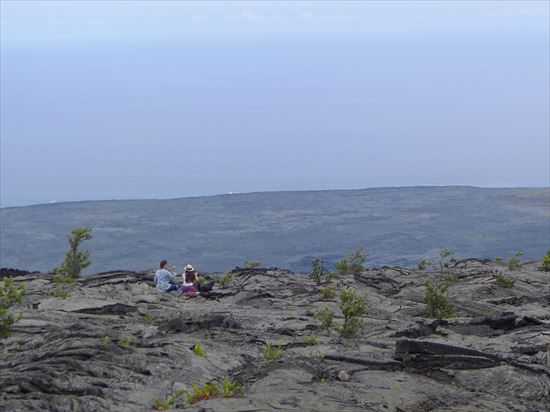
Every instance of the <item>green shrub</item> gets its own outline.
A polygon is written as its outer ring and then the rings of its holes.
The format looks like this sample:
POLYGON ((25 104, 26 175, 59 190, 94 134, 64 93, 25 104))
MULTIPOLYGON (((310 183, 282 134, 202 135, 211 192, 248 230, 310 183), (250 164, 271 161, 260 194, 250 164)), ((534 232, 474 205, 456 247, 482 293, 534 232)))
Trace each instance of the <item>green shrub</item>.
POLYGON ((435 283, 430 279, 424 283, 425 288, 424 303, 426 304, 426 308, 420 313, 424 316, 439 319, 444 319, 454 317, 456 316, 456 312, 454 306, 450 301, 448 295, 448 284, 444 282, 440 283, 435 283))
POLYGON ((329 299, 335 297, 337 293, 337 287, 335 286, 331 286, 324 288, 319 292, 320 296, 324 299, 329 299))
POLYGON ((311 264, 312 270, 310 274, 309 273, 309 278, 313 280, 318 284, 316 285, 320 285, 322 280, 326 278, 328 272, 322 260, 316 257, 312 259, 311 264))
POLYGON ((246 260, 244 263, 244 268, 251 269, 256 268, 261 266, 261 263, 257 261, 251 260, 246 260))
POLYGON ((193 346, 193 351, 197 356, 206 357, 206 352, 199 341, 193 346))
POLYGON ((233 274, 230 272, 226 272, 218 281, 218 282, 220 286, 224 286, 228 284, 232 279, 233 278, 233 274))
POLYGON ((107 345, 110 343, 110 339, 109 336, 104 336, 103 338, 103 342, 106 346, 107 345))
POLYGON ((459 279, 457 275, 453 273, 449 272, 447 272, 444 277, 444 282, 448 283, 446 284, 451 284, 459 282, 459 279))
POLYGON ((91 262, 89 253, 87 250, 81 251, 77 249, 83 241, 91 239, 91 233, 92 229, 88 227, 74 227, 68 237, 69 245, 69 249, 66 253, 65 257, 59 268, 54 271, 58 274, 65 275, 74 278, 78 277, 83 269, 89 266, 91 262))
POLYGON ((222 384, 223 396, 224 398, 228 398, 238 396, 242 396, 244 393, 244 387, 235 383, 231 382, 227 377, 224 377, 222 384))
POLYGON ((200 401, 211 399, 221 396, 224 398, 229 398, 244 395, 244 386, 232 382, 225 376, 222 382, 222 388, 221 393, 216 381, 212 381, 200 387, 192 382, 191 385, 192 391, 190 392, 185 390, 178 392, 168 400, 173 399, 169 406, 180 396, 183 394, 190 405, 194 405, 200 401))
POLYGON ((426 270, 430 265, 431 267, 433 263, 432 260, 428 259, 423 259, 416 265, 415 269, 420 270, 426 270))
POLYGON ((132 343, 132 338, 130 337, 119 337, 118 340, 119 343, 126 347, 129 347, 132 343))
POLYGON ((447 248, 444 248, 444 249, 440 251, 439 260, 440 271, 442 275, 443 274, 445 269, 449 268, 451 263, 455 263, 456 259, 452 250, 447 248))
POLYGON ((548 251, 541 261, 541 270, 546 272, 550 272, 550 251, 548 251))
POLYGON ((182 396, 186 394, 186 390, 183 390, 175 392, 168 397, 166 401, 162 402, 159 398, 155 397, 153 400, 154 402, 152 407, 156 410, 168 410, 177 399, 182 396))
POLYGON ((521 265, 521 261, 520 263, 519 257, 523 255, 523 251, 517 251, 513 252, 509 252, 508 254, 509 258, 507 265, 510 270, 520 269, 521 265))
POLYGON ((495 259, 495 262, 500 265, 504 265, 504 261, 502 257, 501 256, 497 256, 495 259))
POLYGON ((495 275, 496 283, 500 286, 506 288, 512 288, 515 284, 515 279, 511 277, 505 275, 499 272, 495 275))
POLYGON ((52 279, 53 282, 58 286, 66 284, 71 284, 75 283, 75 279, 67 275, 64 275, 58 272, 58 269, 54 269, 54 275, 52 279))
POLYGON ((368 255, 365 253, 363 247, 360 246, 355 249, 350 250, 346 256, 335 264, 338 275, 357 274, 365 270, 364 265, 368 255))
POLYGON ((334 323, 334 319, 335 313, 330 310, 326 308, 318 309, 314 315, 314 319, 319 323, 322 328, 326 330, 328 336, 332 330, 333 329, 334 323))
POLYGON ((281 349, 270 345, 271 344, 267 344, 264 348, 263 351, 263 355, 264 359, 269 360, 275 360, 280 358, 282 351, 281 349))
POLYGON ((320 342, 319 338, 316 335, 310 334, 306 335, 305 334, 305 338, 307 342, 311 345, 316 345, 320 343, 320 342))
POLYGON ((345 288, 340 294, 340 303, 339 307, 345 321, 340 329, 341 336, 345 338, 352 338, 357 336, 364 327, 364 322, 359 317, 363 316, 367 313, 368 307, 366 300, 363 297, 357 296, 355 290, 350 288, 345 288))
POLYGON ((26 286, 22 285, 14 286, 12 277, 4 277, 3 283, 0 283, 0 338, 6 338, 10 336, 12 325, 20 318, 13 316, 9 309, 15 304, 21 302, 26 290, 26 286))
POLYGON ((143 316, 143 321, 146 323, 152 323, 155 319, 152 315, 146 314, 144 315, 143 316))
POLYGON ((59 289, 61 290, 55 290, 51 295, 57 298, 65 299, 70 296, 70 294, 67 290, 63 289, 59 289))

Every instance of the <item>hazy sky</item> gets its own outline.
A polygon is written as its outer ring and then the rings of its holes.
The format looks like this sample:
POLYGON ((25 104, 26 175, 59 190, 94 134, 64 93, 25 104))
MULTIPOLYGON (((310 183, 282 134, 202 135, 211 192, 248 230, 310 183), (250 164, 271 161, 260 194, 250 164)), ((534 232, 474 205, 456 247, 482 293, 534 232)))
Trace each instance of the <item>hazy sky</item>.
POLYGON ((549 99, 549 3, 545 1, 371 2, 217 2, 1 1, 1 79, 0 204, 6 206, 69 200, 174 197, 233 192, 415 185, 550 186, 549 99))

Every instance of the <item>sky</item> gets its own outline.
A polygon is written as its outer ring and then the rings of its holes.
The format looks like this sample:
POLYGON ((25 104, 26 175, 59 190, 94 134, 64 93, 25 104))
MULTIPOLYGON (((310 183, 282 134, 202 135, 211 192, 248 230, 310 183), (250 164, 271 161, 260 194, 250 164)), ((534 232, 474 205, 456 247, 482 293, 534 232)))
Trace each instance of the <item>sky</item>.
POLYGON ((487 187, 550 187, 549 73, 549 3, 545 1, 337 2, 30 1, 0 1, 0 207, 52 202, 109 199, 164 198, 256 191, 336 189, 420 185, 469 185, 487 187))

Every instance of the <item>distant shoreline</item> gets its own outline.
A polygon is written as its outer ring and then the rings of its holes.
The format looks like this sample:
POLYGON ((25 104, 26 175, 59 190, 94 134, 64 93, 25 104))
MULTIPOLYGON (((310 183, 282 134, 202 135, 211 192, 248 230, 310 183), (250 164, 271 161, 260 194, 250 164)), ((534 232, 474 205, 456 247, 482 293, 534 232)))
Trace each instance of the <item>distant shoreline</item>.
POLYGON ((424 188, 428 189, 439 188, 464 188, 490 190, 492 189, 501 190, 511 190, 518 189, 523 190, 527 189, 538 190, 550 189, 550 186, 483 186, 461 185, 414 185, 410 186, 379 186, 345 189, 315 189, 293 190, 273 190, 261 191, 239 192, 232 192, 212 194, 171 197, 167 198, 132 198, 110 199, 87 199, 81 200, 57 201, 0 207, 0 210, 18 208, 22 208, 40 206, 59 205, 83 203, 104 202, 128 202, 151 201, 172 201, 186 199, 211 198, 227 196, 252 195, 259 194, 276 194, 330 192, 344 192, 401 189, 420 189, 424 188))

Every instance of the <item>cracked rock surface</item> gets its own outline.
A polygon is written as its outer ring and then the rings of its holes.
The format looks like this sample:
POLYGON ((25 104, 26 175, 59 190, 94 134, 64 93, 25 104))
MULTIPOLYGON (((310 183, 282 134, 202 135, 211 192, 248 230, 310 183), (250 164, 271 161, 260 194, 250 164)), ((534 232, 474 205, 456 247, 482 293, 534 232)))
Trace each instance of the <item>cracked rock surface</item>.
POLYGON ((493 262, 467 259, 450 268, 455 278, 448 291, 460 317, 444 320, 425 319, 417 315, 423 308, 423 284, 427 277, 442 279, 443 274, 389 267, 374 268, 333 281, 343 287, 352 286, 368 300, 369 312, 363 319, 367 328, 359 338, 343 341, 335 332, 328 336, 312 318, 316 310, 324 306, 338 312, 338 297, 323 299, 318 292, 323 288, 302 275, 275 268, 234 269, 229 283, 223 287, 215 286, 216 296, 190 298, 156 294, 150 272, 111 272, 85 277, 70 285, 56 285, 47 274, 18 272, 14 281, 28 285, 24 301, 11 310, 22 318, 14 325, 11 337, 0 341, 0 411, 152 411, 154 397, 164 400, 177 391, 228 377, 246 388, 242 397, 209 399, 190 406, 184 397, 177 398, 170 408, 197 411, 260 411, 283 410, 320 411, 545 411, 550 403, 550 273, 541 272, 533 262, 511 272, 493 262), (506 289, 495 283, 496 270, 516 279, 514 288, 506 289), (280 359, 264 360, 262 353, 266 343, 281 349, 280 359), (207 356, 194 354, 193 345, 200 342, 207 356), (68 292, 59 297, 60 288, 68 292))

